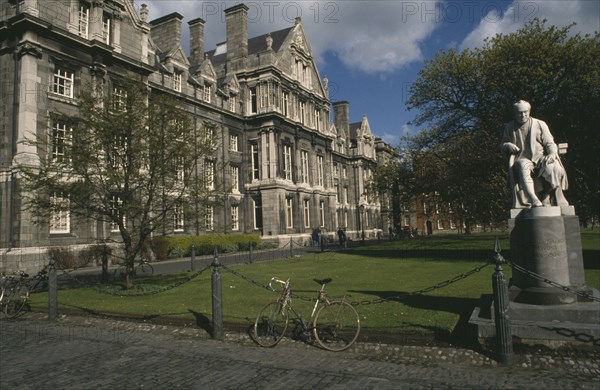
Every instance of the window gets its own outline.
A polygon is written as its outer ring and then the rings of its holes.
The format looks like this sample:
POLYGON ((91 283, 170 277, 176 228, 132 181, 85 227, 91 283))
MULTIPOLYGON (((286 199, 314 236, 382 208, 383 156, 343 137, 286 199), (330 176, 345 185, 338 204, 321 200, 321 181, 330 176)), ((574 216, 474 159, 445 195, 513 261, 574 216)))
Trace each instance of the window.
POLYGON ((283 115, 287 117, 289 114, 289 93, 287 92, 283 92, 282 97, 282 111, 283 115))
POLYGON ((212 127, 205 127, 204 130, 204 142, 206 146, 210 148, 214 147, 215 143, 215 129, 212 127))
POLYGON ((343 165, 342 172, 342 176, 343 178, 347 178, 347 168, 344 166, 343 165))
POLYGON ((304 226, 305 228, 309 228, 310 226, 310 200, 304 200, 303 203, 303 210, 304 222, 304 226))
POLYGON ((60 67, 56 67, 53 79, 52 88, 52 92, 58 95, 73 98, 74 73, 66 69, 60 67))
POLYGON ((324 173, 323 160, 323 156, 317 156, 317 185, 322 186, 324 185, 324 173))
POLYGON ((209 205, 208 204, 205 208, 205 229, 208 231, 214 230, 214 211, 213 206, 209 205))
POLYGON ((325 226, 325 203, 324 201, 320 201, 319 208, 320 222, 320 226, 323 227, 325 226))
POLYGON ((72 129, 64 123, 57 121, 54 125, 52 129, 51 142, 52 148, 51 153, 51 157, 52 161, 60 163, 64 162, 68 162, 68 150, 71 145, 72 141, 72 129))
POLYGON ((122 208, 123 202, 119 195, 112 194, 109 200, 110 204, 111 214, 112 217, 109 225, 111 232, 119 231, 119 225, 120 217, 123 213, 122 208))
POLYGON ((254 199, 254 228, 255 230, 262 229, 263 225, 262 224, 262 202, 260 198, 256 199, 254 199))
POLYGON ((85 4, 81 3, 79 7, 78 20, 78 35, 88 39, 89 25, 89 6, 85 4))
POLYGON ((252 180, 259 180, 260 178, 259 151, 259 147, 257 143, 252 143, 251 146, 252 169, 252 180))
POLYGON ((230 170, 231 186, 233 192, 238 192, 239 190, 239 167, 237 166, 230 166, 230 170))
POLYGON ((118 135, 114 137, 113 143, 110 147, 109 159, 110 167, 117 168, 125 164, 125 160, 124 159, 126 155, 127 147, 127 137, 118 135))
POLYGON ((185 158, 183 157, 177 157, 176 166, 176 182, 179 184, 183 184, 185 180, 185 158))
POLYGON ((336 177, 338 176, 339 172, 338 168, 338 164, 337 163, 333 163, 333 176, 336 177))
MULTIPOLYGON (((178 92, 182 92, 182 72, 176 71, 175 71, 173 75, 173 89, 178 92)), ((208 96, 208 100, 206 100, 206 87, 205 85, 204 96, 204 100, 208 102, 210 102, 210 93, 208 96)))
POLYGON ((184 229, 184 212, 182 204, 177 203, 174 207, 174 231, 183 231, 184 229))
POLYGON ((347 204, 349 203, 348 192, 348 187, 344 187, 344 197, 343 201, 347 204))
POLYGON ((104 13, 103 18, 103 31, 102 29, 103 35, 103 40, 105 44, 110 45, 111 43, 111 27, 112 21, 110 15, 104 13))
POLYGON ((116 112, 121 112, 127 110, 127 91, 119 86, 114 86, 112 96, 112 110, 116 112))
POLYGON ((348 211, 346 210, 344 210, 344 226, 347 227, 348 225, 348 211))
POLYGON ((230 134, 229 150, 234 151, 238 151, 238 136, 234 134, 230 134))
POLYGON ((215 173, 215 165, 213 161, 205 161, 205 179, 206 189, 210 190, 214 190, 215 188, 215 183, 214 179, 215 173))
POLYGON ((299 105, 299 117, 300 123, 304 125, 305 123, 305 117, 306 103, 304 102, 300 102, 299 105))
POLYGON ((286 201, 286 224, 287 228, 293 228, 293 199, 291 198, 287 198, 286 201))
POLYGON ((256 87, 251 87, 253 88, 249 88, 250 95, 249 106, 249 110, 251 114, 253 114, 257 113, 257 98, 256 91, 257 93, 256 87))
POLYGON ((287 180, 292 180, 292 147, 289 145, 284 145, 283 151, 284 157, 284 178, 287 180))
POLYGON ((301 151, 301 182, 304 183, 308 183, 309 181, 309 158, 308 151, 301 151))
POLYGON ((50 233, 68 233, 70 230, 70 216, 69 209, 70 203, 69 198, 62 193, 55 193, 51 198, 52 210, 50 214, 50 219, 49 223, 50 233))
POLYGON ((317 130, 317 131, 321 131, 321 114, 320 110, 315 110, 315 126, 317 130))
POLYGON ((235 205, 231 207, 231 229, 234 230, 239 230, 239 217, 238 219, 239 211, 239 206, 235 205))
POLYGON ((339 185, 337 184, 334 185, 335 189, 335 197, 336 203, 340 203, 340 202, 339 185))
POLYGON ((206 103, 210 103, 211 101, 211 89, 210 85, 204 85, 203 90, 203 99, 206 103))
POLYGON ((236 112, 236 97, 232 95, 229 99, 229 110, 232 112, 236 112))

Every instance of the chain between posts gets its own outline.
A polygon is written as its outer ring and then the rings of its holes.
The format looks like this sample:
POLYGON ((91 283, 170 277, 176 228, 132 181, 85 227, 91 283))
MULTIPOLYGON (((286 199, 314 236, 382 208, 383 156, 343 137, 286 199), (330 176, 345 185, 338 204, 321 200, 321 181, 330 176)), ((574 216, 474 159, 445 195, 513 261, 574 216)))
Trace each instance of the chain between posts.
POLYGON ((508 264, 515 269, 526 274, 531 277, 550 285, 554 287, 581 297, 598 302, 600 302, 600 298, 595 297, 591 294, 576 290, 567 286, 562 285, 558 283, 548 279, 517 264, 511 261, 507 261, 508 264))
POLYGON ((212 266, 208 265, 200 270, 192 274, 184 279, 167 286, 162 287, 155 290, 145 292, 135 293, 121 293, 110 291, 105 290, 88 284, 80 281, 69 273, 64 269, 61 269, 64 275, 68 275, 69 279, 74 281, 80 285, 85 286, 99 293, 107 295, 125 297, 131 297, 148 296, 157 294, 165 292, 173 289, 191 281, 201 275, 206 270, 212 266))
MULTIPOLYGON (((372 300, 354 301, 349 303, 354 306, 376 304, 387 302, 397 301, 409 296, 421 294, 445 287, 468 277, 475 273, 479 272, 491 264, 489 262, 438 284, 419 290, 396 296, 388 298, 380 298, 372 300)), ((272 292, 272 289, 267 286, 256 281, 222 264, 221 267, 238 277, 247 281, 252 284, 272 292)), ((294 294, 293 293, 292 298, 313 302, 314 302, 315 298, 306 297, 294 294)))

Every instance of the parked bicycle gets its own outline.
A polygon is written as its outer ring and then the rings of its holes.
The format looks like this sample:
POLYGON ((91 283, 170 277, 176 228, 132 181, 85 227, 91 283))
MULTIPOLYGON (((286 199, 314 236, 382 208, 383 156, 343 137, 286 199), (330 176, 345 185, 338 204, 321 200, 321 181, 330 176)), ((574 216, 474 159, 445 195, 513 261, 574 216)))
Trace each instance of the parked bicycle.
POLYGON ((30 296, 30 292, 39 289, 44 281, 47 280, 47 273, 45 269, 30 279, 28 274, 22 271, 18 271, 15 275, 2 275, 2 284, 0 294, 0 305, 5 314, 9 318, 13 318, 26 311, 28 307, 28 303, 30 296))
MULTIPOLYGON (((288 326, 290 312, 294 315, 299 322, 303 333, 308 335, 310 340, 311 333, 319 345, 323 348, 330 351, 342 351, 350 347, 357 340, 360 330, 360 319, 358 313, 352 305, 344 300, 346 296, 339 300, 330 300, 324 290, 326 284, 330 283, 333 279, 315 280, 322 287, 317 292, 317 297, 308 323, 292 306, 292 290, 289 280, 285 281, 273 277, 269 283, 269 287, 274 291, 278 291, 272 285, 273 281, 283 285, 281 296, 275 301, 269 303, 262 308, 257 316, 253 329, 253 337, 258 344, 264 347, 274 347, 284 336, 288 326)), ((307 291, 297 290, 303 293, 307 291)))

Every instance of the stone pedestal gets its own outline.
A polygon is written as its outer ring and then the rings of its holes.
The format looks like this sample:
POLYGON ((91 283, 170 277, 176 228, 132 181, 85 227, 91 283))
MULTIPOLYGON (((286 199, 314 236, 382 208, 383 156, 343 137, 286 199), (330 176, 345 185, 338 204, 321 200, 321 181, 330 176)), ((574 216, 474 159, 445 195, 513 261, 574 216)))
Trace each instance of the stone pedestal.
MULTIPOLYGON (((585 283, 582 252, 578 218, 575 214, 572 206, 565 207, 544 207, 528 209, 511 209, 511 218, 509 222, 511 254, 511 260, 517 265, 561 286, 566 286, 574 290, 585 290, 585 283)), ((517 269, 513 269, 513 277, 511 281, 510 294, 511 302, 540 305, 558 305, 574 303, 578 301, 578 296, 560 289, 517 269)))
MULTIPOLYGON (((513 338, 525 342, 542 343, 550 346, 565 343, 581 343, 592 345, 600 345, 600 292, 585 285, 585 279, 579 222, 572 206, 565 207, 544 207, 528 209, 512 209, 509 222, 511 253, 510 259, 514 264, 540 276, 541 280, 513 266, 513 276, 510 283, 508 316, 511 322, 511 330, 513 338), (548 283, 546 281, 566 287, 570 290, 587 294, 586 298, 548 283)), ((473 312, 469 321, 476 329, 478 339, 482 342, 494 338, 496 333, 494 322, 494 303, 491 295, 482 296, 480 304, 473 312)))

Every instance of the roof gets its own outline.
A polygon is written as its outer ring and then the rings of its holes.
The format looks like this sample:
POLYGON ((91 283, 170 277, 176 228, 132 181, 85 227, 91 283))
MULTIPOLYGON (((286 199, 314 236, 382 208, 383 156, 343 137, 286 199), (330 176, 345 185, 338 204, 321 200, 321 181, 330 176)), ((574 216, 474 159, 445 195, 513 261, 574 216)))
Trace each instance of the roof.
POLYGON ((349 138, 352 139, 356 139, 357 137, 358 132, 361 128, 362 124, 362 122, 356 122, 354 123, 350 123, 349 126, 349 138))
MULTIPOLYGON (((248 53, 249 55, 258 53, 267 50, 267 46, 266 39, 269 33, 248 39, 248 53)), ((272 40, 273 38, 272 47, 275 52, 279 51, 289 33, 294 27, 294 26, 270 33, 272 40)), ((226 53, 215 55, 216 49, 206 53, 214 65, 220 64, 226 62, 226 53)), ((220 45, 225 43, 221 43, 220 45)))

